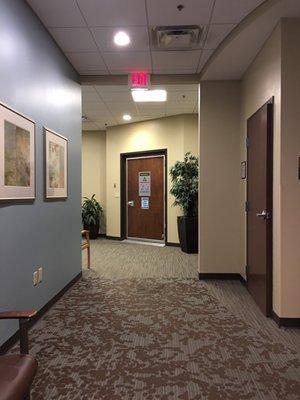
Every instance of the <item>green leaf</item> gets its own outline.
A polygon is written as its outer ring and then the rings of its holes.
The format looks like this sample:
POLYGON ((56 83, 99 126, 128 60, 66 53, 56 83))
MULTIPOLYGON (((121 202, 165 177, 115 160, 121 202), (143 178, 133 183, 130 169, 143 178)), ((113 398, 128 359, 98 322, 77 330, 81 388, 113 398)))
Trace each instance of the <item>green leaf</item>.
POLYGON ((82 221, 83 225, 87 225, 88 226, 92 225, 96 225, 100 222, 100 218, 103 212, 103 209, 95 197, 94 193, 91 198, 85 197, 83 197, 84 200, 82 204, 82 221))
POLYGON ((174 165, 170 169, 170 174, 172 185, 170 192, 175 198, 173 206, 180 206, 184 214, 189 216, 198 214, 198 177, 199 171, 198 158, 194 156, 189 152, 184 155, 184 161, 176 161, 174 165))

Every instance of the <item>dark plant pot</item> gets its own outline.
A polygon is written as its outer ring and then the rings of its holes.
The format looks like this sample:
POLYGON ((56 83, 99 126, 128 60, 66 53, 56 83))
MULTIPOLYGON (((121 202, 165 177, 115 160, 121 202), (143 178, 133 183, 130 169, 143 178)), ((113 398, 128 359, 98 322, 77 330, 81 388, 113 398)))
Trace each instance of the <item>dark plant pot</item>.
POLYGON ((186 253, 198 253, 198 217, 181 216, 177 218, 178 231, 181 250, 186 253))
POLYGON ((99 222, 97 225, 93 225, 87 226, 89 225, 84 225, 84 229, 89 231, 89 235, 90 239, 96 239, 98 238, 99 230, 99 222))

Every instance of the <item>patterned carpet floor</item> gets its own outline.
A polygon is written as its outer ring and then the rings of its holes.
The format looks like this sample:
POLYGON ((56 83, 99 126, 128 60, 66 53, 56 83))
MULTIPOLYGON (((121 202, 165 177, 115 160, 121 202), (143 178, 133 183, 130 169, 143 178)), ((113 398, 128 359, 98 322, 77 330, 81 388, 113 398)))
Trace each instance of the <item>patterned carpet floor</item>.
POLYGON ((204 284, 193 278, 106 279, 92 270, 84 273, 84 277, 62 298, 30 332, 32 354, 36 354, 39 362, 39 371, 33 386, 33 400, 155 400, 189 399, 226 400, 259 399, 300 400, 300 361, 296 351, 274 340, 262 330, 252 327, 224 307, 204 284))

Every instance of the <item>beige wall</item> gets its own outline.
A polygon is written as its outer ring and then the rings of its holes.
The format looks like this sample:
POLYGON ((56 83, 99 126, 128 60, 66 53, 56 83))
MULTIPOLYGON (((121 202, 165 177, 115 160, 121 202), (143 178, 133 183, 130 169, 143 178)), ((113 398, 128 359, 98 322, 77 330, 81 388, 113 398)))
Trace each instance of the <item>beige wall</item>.
MULTIPOLYGON (((265 44, 256 58, 245 74, 242 81, 242 110, 241 127, 242 131, 241 140, 241 146, 242 156, 241 161, 246 160, 246 149, 245 144, 247 129, 247 119, 259 109, 265 103, 274 96, 274 135, 273 198, 273 307, 276 312, 280 312, 281 284, 281 267, 282 263, 281 258, 281 212, 280 162, 281 122, 281 28, 279 24, 265 44)), ((243 236, 243 260, 241 273, 245 276, 246 254, 246 216, 244 213, 242 234, 243 236)), ((241 191, 243 201, 246 201, 246 181, 240 181, 241 191)))
POLYGON ((239 273, 241 266, 241 215, 239 214, 241 206, 239 187, 240 177, 240 127, 239 123, 240 109, 240 87, 239 82, 232 81, 224 82, 202 82, 200 86, 200 204, 199 213, 200 217, 199 254, 199 273, 239 273))
POLYGON ((298 178, 298 158, 300 155, 300 134, 299 130, 300 124, 300 51, 299 47, 300 27, 300 19, 284 19, 282 22, 282 82, 281 93, 282 97, 281 142, 281 276, 281 290, 280 315, 287 317, 300 317, 300 181, 298 178))
POLYGON ((246 198, 246 181, 240 179, 240 162, 246 160, 246 148, 245 144, 247 119, 272 97, 274 97, 274 155, 273 190, 273 309, 279 317, 300 318, 300 248, 299 244, 300 230, 300 182, 297 174, 298 158, 300 154, 300 136, 298 132, 300 124, 299 106, 300 102, 300 53, 298 43, 300 32, 300 20, 284 19, 277 26, 243 77, 241 82, 201 82, 200 123, 200 253, 199 268, 200 272, 239 272, 245 276, 246 254, 246 215, 244 211, 244 205, 246 198), (221 170, 220 178, 217 170, 221 170))
MULTIPOLYGON (((178 160, 182 160, 185 152, 190 151, 194 154, 198 154, 198 143, 197 115, 179 115, 177 116, 143 122, 107 128, 106 143, 106 163, 107 179, 106 183, 107 225, 107 235, 120 237, 120 154, 123 153, 159 149, 168 149, 168 170, 178 160)), ((167 201, 168 207, 167 211, 168 219, 168 241, 178 243, 177 226, 177 217, 180 213, 179 207, 173 208, 172 204, 174 200, 169 194, 170 186, 170 181, 168 177, 168 196, 167 201)))
POLYGON ((106 229, 105 224, 106 202, 106 131, 84 131, 82 137, 82 196, 91 197, 94 193, 96 198, 104 209, 104 214, 101 223, 100 233, 104 233, 106 229))

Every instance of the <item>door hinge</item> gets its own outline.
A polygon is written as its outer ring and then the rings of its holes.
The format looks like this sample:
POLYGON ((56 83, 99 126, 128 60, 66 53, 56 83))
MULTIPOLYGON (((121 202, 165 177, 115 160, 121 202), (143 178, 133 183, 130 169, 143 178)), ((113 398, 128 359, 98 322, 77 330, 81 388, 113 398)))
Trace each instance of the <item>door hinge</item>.
POLYGON ((251 202, 247 201, 245 203, 245 211, 248 212, 250 211, 250 203, 251 202))
POLYGON ((162 232, 161 238, 164 239, 165 238, 165 234, 163 233, 162 232))
POLYGON ((249 137, 246 137, 246 147, 249 147, 250 143, 250 141, 249 137))

